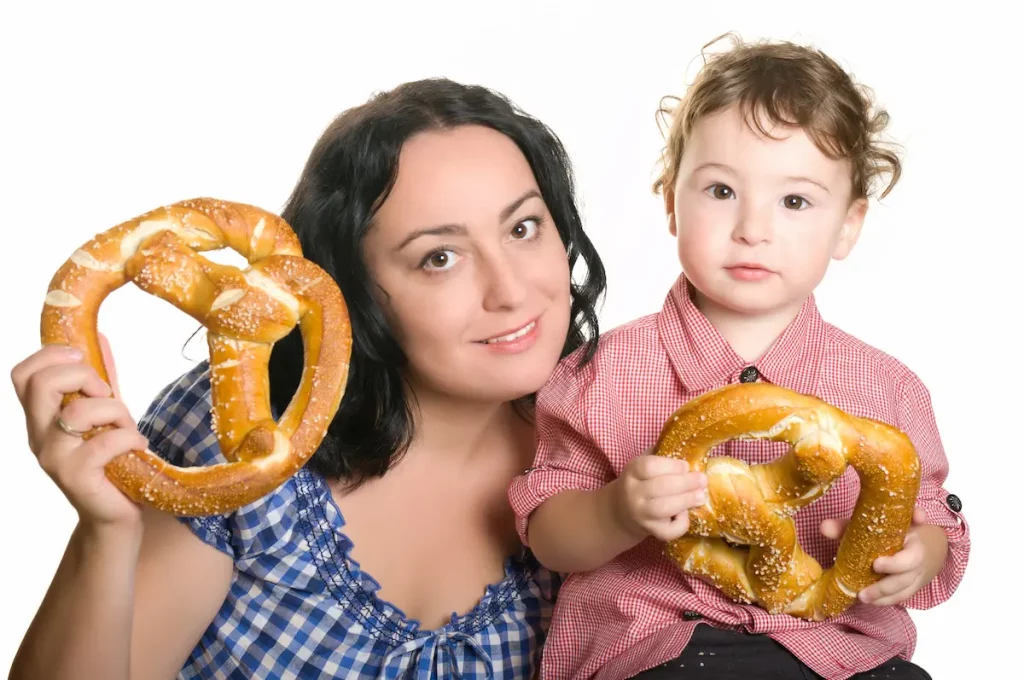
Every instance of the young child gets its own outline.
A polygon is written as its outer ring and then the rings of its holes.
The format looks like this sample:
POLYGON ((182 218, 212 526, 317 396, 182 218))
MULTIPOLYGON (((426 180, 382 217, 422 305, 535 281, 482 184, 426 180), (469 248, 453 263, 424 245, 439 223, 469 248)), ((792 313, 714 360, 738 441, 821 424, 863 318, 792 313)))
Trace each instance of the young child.
MULTIPOLYGON (((877 140, 888 118, 835 62, 821 52, 787 43, 741 44, 711 59, 675 109, 656 192, 663 194, 670 233, 677 241, 682 273, 659 311, 605 334, 592 361, 579 370, 575 356, 563 362, 537 399, 538 449, 535 465, 514 481, 509 491, 521 536, 547 568, 570 573, 559 594, 542 665, 542 678, 555 680, 645 678, 848 678, 877 669, 878 678, 929 678, 910 661, 917 637, 906 608, 928 609, 948 599, 961 581, 969 555, 969 534, 956 497, 942 488, 949 470, 926 387, 907 366, 822 320, 812 295, 831 260, 843 260, 856 244, 875 179, 889 174, 883 198, 899 178, 901 161, 877 140), (681 461, 649 455, 665 421, 685 401, 724 384, 762 380, 818 397, 850 414, 882 420, 908 433, 920 457, 923 477, 913 523, 901 552, 874 562, 881 580, 859 593, 859 602, 834 619, 816 623, 733 601, 704 581, 684 575, 663 553, 664 542, 687 533, 689 509, 704 503, 706 479, 681 461)), ((795 516, 802 549, 828 568, 859 493, 859 478, 850 467, 824 496, 795 516)), ((787 451, 787 443, 732 440, 716 452, 760 465, 787 451)))

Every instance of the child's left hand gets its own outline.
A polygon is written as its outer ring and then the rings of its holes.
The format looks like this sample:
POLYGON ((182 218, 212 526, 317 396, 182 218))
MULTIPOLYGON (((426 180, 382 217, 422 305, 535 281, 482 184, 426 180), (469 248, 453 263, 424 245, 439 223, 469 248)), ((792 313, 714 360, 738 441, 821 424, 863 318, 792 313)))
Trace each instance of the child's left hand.
MULTIPOLYGON (((940 571, 946 559, 948 539, 944 530, 938 526, 926 524, 926 516, 922 508, 915 508, 912 525, 905 539, 903 549, 894 555, 879 557, 872 566, 877 573, 885 575, 880 581, 862 590, 859 594, 859 601, 879 606, 897 605, 905 601, 930 582, 940 571)), ((849 520, 830 519, 823 522, 820 528, 824 536, 839 540, 849 520)))

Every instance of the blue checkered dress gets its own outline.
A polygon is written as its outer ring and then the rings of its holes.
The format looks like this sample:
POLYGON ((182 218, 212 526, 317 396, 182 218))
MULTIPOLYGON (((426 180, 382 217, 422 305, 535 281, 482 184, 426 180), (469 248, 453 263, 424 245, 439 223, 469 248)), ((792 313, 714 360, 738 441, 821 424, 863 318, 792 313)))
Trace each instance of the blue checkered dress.
MULTIPOLYGON (((506 561, 504 580, 488 587, 480 603, 466 615, 455 616, 439 630, 425 630, 392 605, 375 596, 380 586, 348 556, 352 545, 344 532, 344 519, 323 478, 304 468, 276 491, 257 502, 225 516, 182 519, 200 539, 230 555, 234 561, 233 579, 225 602, 193 650, 178 678, 189 679, 387 678, 528 679, 534 676, 557 585, 557 577, 540 567, 526 550, 506 561)), ((207 361, 203 362, 161 391, 140 422, 140 431, 150 439, 152 449, 173 464, 184 467, 225 461, 211 427, 211 396, 207 361)))

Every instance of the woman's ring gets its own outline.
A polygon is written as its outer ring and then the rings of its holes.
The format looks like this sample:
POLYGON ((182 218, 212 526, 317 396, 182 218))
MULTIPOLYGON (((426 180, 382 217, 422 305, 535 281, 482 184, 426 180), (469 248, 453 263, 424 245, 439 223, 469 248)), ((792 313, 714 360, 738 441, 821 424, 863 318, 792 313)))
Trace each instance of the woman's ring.
POLYGON ((79 431, 72 428, 65 422, 61 416, 58 416, 56 420, 57 425, 67 434, 73 437, 81 438, 86 432, 79 431))

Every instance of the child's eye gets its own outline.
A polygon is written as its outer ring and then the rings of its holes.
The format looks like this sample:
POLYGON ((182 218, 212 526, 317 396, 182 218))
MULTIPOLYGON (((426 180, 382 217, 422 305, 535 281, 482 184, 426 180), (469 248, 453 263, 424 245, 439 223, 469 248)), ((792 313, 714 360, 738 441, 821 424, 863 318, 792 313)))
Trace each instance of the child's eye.
POLYGON ((788 195, 783 199, 783 203, 786 208, 793 210, 802 210, 810 205, 806 199, 797 195, 788 195))
POLYGON ((511 233, 514 240, 527 240, 533 238, 536 234, 540 227, 540 219, 535 217, 529 217, 519 222, 512 228, 511 233))
POLYGON ((732 189, 726 185, 722 184, 714 184, 706 190, 715 198, 721 200, 726 200, 736 197, 732 189))
POLYGON ((453 250, 447 249, 438 249, 427 254, 421 262, 420 267, 430 272, 444 271, 451 268, 456 263, 458 256, 453 250))

